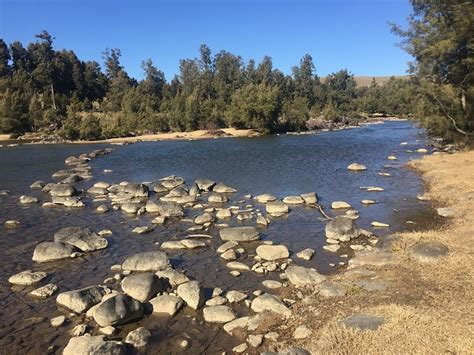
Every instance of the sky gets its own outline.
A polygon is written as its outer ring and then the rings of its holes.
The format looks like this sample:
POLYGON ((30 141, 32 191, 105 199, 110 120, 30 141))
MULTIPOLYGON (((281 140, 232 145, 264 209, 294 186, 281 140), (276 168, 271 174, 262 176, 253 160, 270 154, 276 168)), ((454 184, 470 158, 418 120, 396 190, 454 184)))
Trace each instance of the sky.
POLYGON ((0 37, 8 43, 18 40, 25 45, 35 40, 34 35, 45 29, 55 37, 53 45, 56 50, 72 48, 81 60, 95 60, 102 64, 102 52, 107 48, 119 48, 122 54, 121 63, 129 74, 138 79, 144 77, 140 65, 142 61, 151 58, 156 66, 163 71, 168 81, 179 72, 179 59, 198 57, 200 44, 206 43, 214 53, 223 50, 239 55, 246 61, 251 58, 259 62, 265 54, 272 57, 274 66, 287 74, 291 73, 291 67, 298 64, 305 53, 311 54, 316 68, 316 74, 322 77, 346 67, 353 75, 381 76, 405 74, 410 56, 395 45, 401 40, 391 33, 389 23, 406 24, 406 19, 411 10, 409 0, 189 0, 0 0, 0 37))

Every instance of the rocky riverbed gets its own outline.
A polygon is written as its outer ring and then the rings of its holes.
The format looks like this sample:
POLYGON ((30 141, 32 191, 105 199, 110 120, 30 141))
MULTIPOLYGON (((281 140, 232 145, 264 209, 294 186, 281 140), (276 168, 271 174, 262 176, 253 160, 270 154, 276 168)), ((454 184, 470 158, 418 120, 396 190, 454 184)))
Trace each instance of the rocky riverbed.
MULTIPOLYGON (((364 253, 370 253, 379 245, 380 237, 391 226, 385 221, 371 221, 371 229, 358 227, 359 212, 350 203, 341 200, 321 202, 317 191, 301 191, 297 194, 277 197, 270 192, 253 194, 240 192, 238 187, 226 182, 203 178, 189 181, 176 175, 164 176, 152 182, 115 180, 113 169, 97 170, 92 162, 117 153, 109 147, 66 158, 64 168, 52 173, 51 179, 31 181, 30 191, 16 197, 4 190, 2 199, 15 200, 20 208, 44 209, 67 221, 58 225, 44 241, 19 246, 20 255, 28 254, 31 267, 19 269, 8 275, 20 319, 27 304, 40 305, 42 316, 9 321, 5 329, 16 329, 13 333, 21 333, 41 322, 47 349, 26 344, 25 349, 77 354, 104 351, 112 353, 152 351, 159 349, 169 352, 229 351, 240 352, 256 352, 277 343, 280 335, 271 330, 293 315, 292 306, 299 300, 290 293, 296 287, 309 287, 329 296, 343 296, 348 290, 329 280, 327 275, 357 262, 364 253), (293 214, 301 214, 324 224, 325 258, 308 245, 297 249, 267 233, 269 228, 284 228, 293 214), (92 228, 75 211, 86 211, 102 222, 92 228), (146 242, 147 247, 138 251, 133 246, 137 239, 146 242), (91 261, 102 258, 101 266, 90 269, 91 261), (315 267, 314 259, 326 260, 325 267, 315 267), (355 252, 359 253, 359 259, 351 259, 355 252), (174 334, 167 341, 167 333, 174 334)), ((354 162, 344 169, 349 179, 360 174, 372 174, 389 178, 397 156, 392 154, 387 157, 386 169, 375 171, 368 163, 354 162)), ((377 186, 359 186, 366 196, 384 193, 384 188, 377 186)), ((22 229, 22 219, 4 220, 4 228, 9 230, 22 229)), ((2 344, 20 349, 14 335, 3 334, 2 344)), ((302 339, 308 336, 308 331, 302 328, 294 336, 302 339)), ((377 198, 360 200, 361 204, 377 204, 377 198)))

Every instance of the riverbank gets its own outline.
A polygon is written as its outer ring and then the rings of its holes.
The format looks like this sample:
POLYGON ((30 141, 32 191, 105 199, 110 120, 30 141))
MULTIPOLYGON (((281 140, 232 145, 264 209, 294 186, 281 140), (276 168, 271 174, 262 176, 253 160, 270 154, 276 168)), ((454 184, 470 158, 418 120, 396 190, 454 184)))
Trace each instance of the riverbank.
POLYGON ((171 132, 151 134, 140 135, 132 137, 122 137, 93 141, 74 141, 73 143, 79 144, 102 143, 129 143, 145 141, 177 140, 190 140, 205 139, 227 137, 253 137, 261 135, 256 130, 248 129, 222 128, 224 129, 212 130, 199 130, 187 132, 171 132))
POLYGON ((389 238, 390 242, 380 245, 378 253, 356 255, 345 272, 330 279, 333 289, 346 289, 346 295, 339 297, 330 297, 327 286, 303 289, 293 289, 286 297, 298 299, 293 308, 293 316, 289 322, 272 330, 281 334, 279 348, 295 345, 303 348, 314 354, 339 353, 355 353, 359 354, 376 353, 470 353, 474 347, 472 318, 474 299, 472 284, 474 277, 474 261, 472 256, 474 229, 474 151, 449 155, 443 154, 429 156, 413 161, 408 165, 421 173, 426 184, 426 192, 423 196, 435 206, 452 208, 453 213, 444 226, 421 232, 398 233, 389 238), (299 328, 299 336, 306 335, 303 339, 295 340, 295 330, 303 325, 308 328, 299 328), (434 256, 445 252, 444 246, 450 250, 446 255, 434 256))

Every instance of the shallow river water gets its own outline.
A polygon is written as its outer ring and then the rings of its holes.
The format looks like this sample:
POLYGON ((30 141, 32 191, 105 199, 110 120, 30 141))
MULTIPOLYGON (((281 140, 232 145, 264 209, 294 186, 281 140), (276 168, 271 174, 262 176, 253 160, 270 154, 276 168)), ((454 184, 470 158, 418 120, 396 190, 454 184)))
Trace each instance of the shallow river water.
MULTIPOLYGON (((406 161, 420 156, 414 151, 426 145, 424 132, 404 120, 340 131, 298 136, 289 135, 188 141, 148 142, 116 147, 114 153, 91 160, 93 179, 75 184, 79 188, 88 188, 98 181, 118 183, 122 181, 149 182, 170 175, 182 176, 189 184, 198 178, 207 178, 230 185, 239 191, 230 198, 234 204, 243 206, 250 204, 264 211, 264 206, 251 200, 239 203, 245 194, 271 193, 280 198, 316 190, 322 204, 331 215, 339 214, 329 208, 332 201, 345 200, 361 213, 356 223, 382 237, 394 231, 424 228, 437 221, 430 206, 416 199, 423 189, 419 175, 403 166, 406 161), (350 173, 346 167, 353 162, 364 163, 369 169, 361 173, 350 173), (369 224, 374 220, 391 224, 388 229, 372 229, 369 224), (378 186, 384 188, 384 192, 366 192, 362 186, 378 186), (360 199, 376 199, 377 205, 363 206, 360 199), (389 154, 396 154, 398 161, 386 160, 389 154), (378 176, 379 171, 390 172, 390 177, 378 176), (112 173, 104 174, 103 169, 113 169, 112 173)), ((23 194, 37 195, 41 202, 50 200, 48 196, 28 188, 34 180, 53 181, 50 174, 65 167, 64 158, 111 145, 101 144, 71 145, 28 145, 0 148, 0 190, 9 189, 11 194, 0 197, 0 353, 60 353, 70 337, 68 331, 81 321, 81 317, 73 317, 61 328, 52 328, 48 319, 66 312, 57 307, 54 296, 46 300, 34 300, 26 294, 36 287, 13 287, 7 283, 8 277, 25 269, 42 270, 49 274, 47 282, 55 283, 61 292, 102 283, 104 279, 114 275, 109 266, 120 263, 131 253, 157 249, 155 243, 186 236, 189 223, 169 222, 148 234, 138 235, 130 233, 134 227, 148 224, 152 217, 145 215, 130 217, 116 210, 99 216, 95 211, 98 204, 86 198, 86 207, 77 209, 43 209, 40 204, 23 206, 18 203, 18 197, 23 194), (96 231, 109 228, 113 231, 108 248, 74 259, 59 262, 35 264, 31 261, 32 252, 38 243, 51 240, 55 231, 68 226, 89 226, 96 231), (21 220, 21 227, 10 229, 3 227, 3 222, 10 219, 21 220)), ((228 350, 241 342, 226 335, 219 326, 203 323, 201 313, 185 309, 172 319, 148 316, 138 322, 120 328, 117 339, 142 324, 153 333, 149 353, 215 353, 228 350), (187 350, 179 349, 178 342, 184 339, 190 341, 187 350)), ((268 227, 260 230, 264 239, 287 245, 292 254, 306 248, 314 248, 317 252, 311 261, 294 260, 299 265, 316 268, 322 274, 332 274, 345 267, 339 264, 341 254, 352 254, 350 249, 342 248, 337 254, 323 251, 325 222, 317 210, 309 207, 293 207, 287 218, 273 219, 268 227)), ((230 275, 224 261, 218 258, 215 250, 220 244, 217 228, 211 228, 212 240, 208 248, 167 252, 174 267, 185 272, 189 277, 200 281, 208 293, 215 287, 250 292, 264 287, 260 283, 265 278, 252 272, 245 272, 237 278, 230 275)), ((250 265, 255 246, 249 245, 247 256, 240 259, 250 265)), ((233 220, 230 224, 255 225, 255 220, 240 222, 233 220)), ((200 212, 187 208, 186 217, 192 217, 200 212)), ((278 279, 278 273, 272 273, 268 278, 278 279)), ((240 315, 247 311, 242 308, 235 308, 240 315)))

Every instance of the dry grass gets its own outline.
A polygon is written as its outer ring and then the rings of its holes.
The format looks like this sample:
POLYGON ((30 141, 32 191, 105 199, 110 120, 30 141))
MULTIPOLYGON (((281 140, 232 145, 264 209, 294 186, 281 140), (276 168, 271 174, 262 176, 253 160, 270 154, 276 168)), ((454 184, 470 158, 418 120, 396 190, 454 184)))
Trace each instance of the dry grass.
MULTIPOLYGON (((301 346, 314 354, 393 354, 474 353, 474 293, 473 289, 474 271, 473 253, 474 223, 474 151, 450 155, 439 155, 426 157, 410 164, 422 173, 427 185, 427 196, 431 198, 435 207, 452 207, 456 214, 445 226, 431 231, 398 234, 392 250, 401 256, 399 264, 393 266, 376 268, 364 267, 376 272, 375 279, 385 282, 388 286, 385 291, 371 292, 362 291, 355 288, 342 299, 323 299, 315 293, 306 298, 306 302, 297 303, 294 319, 280 330, 286 334, 278 348, 293 344, 301 346), (437 263, 422 264, 410 258, 409 249, 419 241, 439 241, 448 246, 451 252, 437 263), (359 331, 343 326, 340 320, 354 313, 362 313, 384 316, 387 322, 376 331, 359 331), (292 328, 302 324, 309 326, 313 331, 311 337, 299 342, 291 339, 292 328)), ((334 281, 346 281, 350 278, 340 275, 334 281)))

